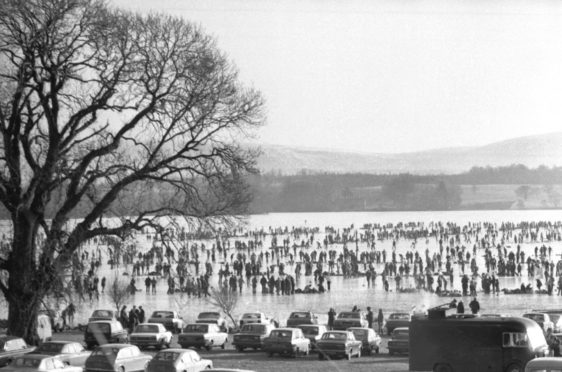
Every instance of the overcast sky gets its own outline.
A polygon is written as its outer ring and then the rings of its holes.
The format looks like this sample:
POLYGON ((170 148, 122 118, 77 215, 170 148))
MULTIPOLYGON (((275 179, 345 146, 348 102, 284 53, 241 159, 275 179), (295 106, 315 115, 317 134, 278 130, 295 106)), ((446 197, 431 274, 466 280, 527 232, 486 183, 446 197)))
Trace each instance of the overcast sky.
POLYGON ((257 133, 262 143, 366 152, 405 152, 444 147, 481 145, 514 137, 562 131, 562 1, 518 0, 282 0, 110 0, 113 4, 141 11, 154 10, 184 17, 202 25, 205 30, 217 38, 218 46, 225 51, 239 68, 241 81, 260 90, 267 101, 267 124, 257 133))

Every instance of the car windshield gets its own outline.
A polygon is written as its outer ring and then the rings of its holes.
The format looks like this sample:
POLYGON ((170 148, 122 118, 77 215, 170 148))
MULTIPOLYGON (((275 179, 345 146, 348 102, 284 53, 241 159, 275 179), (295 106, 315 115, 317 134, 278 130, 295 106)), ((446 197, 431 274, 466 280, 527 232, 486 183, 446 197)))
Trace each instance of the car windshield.
POLYGON ((241 330, 242 333, 258 333, 262 334, 265 333, 266 329, 266 326, 261 324, 246 324, 248 325, 244 325, 241 330))
POLYGON ((391 314, 390 317, 390 319, 397 320, 409 320, 409 314, 391 314))
POLYGON ((409 332, 407 329, 395 329, 393 332, 393 336, 397 336, 403 338, 404 336, 408 336, 409 332))
POLYGON ((316 327, 301 327, 303 334, 308 335, 314 335, 314 336, 319 334, 319 329, 316 327))
POLYGON ((96 317, 111 318, 113 317, 113 312, 109 310, 96 310, 92 313, 92 317, 96 317))
POLYGON ((156 311, 152 313, 152 318, 173 318, 174 316, 173 312, 167 311, 156 311))
POLYGON ((525 314, 524 317, 537 321, 544 321, 544 316, 541 314, 525 314))
POLYGON ((324 333, 322 337, 322 340, 343 340, 343 341, 347 340, 347 334, 345 333, 337 333, 327 332, 329 333, 324 333))
POLYGON ((158 333, 159 331, 159 327, 155 325, 140 325, 136 327, 134 331, 136 333, 158 333))
POLYGON ((291 331, 279 330, 273 330, 270 335, 271 338, 290 338, 292 337, 292 333, 291 331))
POLYGON ((353 329, 352 332, 356 338, 366 338, 368 335, 368 330, 366 329, 353 329))
POLYGON ((21 367, 32 367, 36 370, 40 365, 42 361, 41 359, 33 358, 16 358, 11 364, 12 366, 21 367))
POLYGON ((173 361, 177 360, 180 354, 181 353, 176 352, 166 351, 161 351, 155 355, 153 359, 155 360, 164 361, 173 361))
POLYGON ((247 313, 243 315, 244 320, 245 319, 260 319, 261 317, 261 315, 259 314, 251 313, 247 313))
POLYGON ((550 316, 551 320, 555 323, 558 323, 559 319, 560 321, 560 316, 562 315, 558 314, 550 314, 550 316))
POLYGON ((206 333, 208 330, 208 325, 204 324, 190 324, 186 326, 184 330, 187 333, 206 333))
POLYGON ((91 323, 89 324, 88 325, 88 331, 93 332, 97 331, 95 332, 109 333, 110 331, 110 325, 107 323, 91 323))
POLYGON ((35 351, 35 352, 39 354, 44 353, 61 353, 64 345, 63 343, 54 343, 46 342, 39 346, 35 351))
POLYGON ((310 313, 306 312, 292 312, 289 318, 293 319, 297 319, 310 318, 310 313))
POLYGON ((91 355, 94 356, 100 356, 116 358, 114 357, 119 353, 120 349, 115 347, 99 347, 93 351, 91 355))
POLYGON ((347 312, 345 313, 340 313, 338 316, 338 318, 343 319, 359 319, 360 317, 360 313, 356 312, 347 312))
POLYGON ((203 312, 205 313, 200 313, 198 317, 200 319, 209 319, 209 318, 213 319, 217 319, 221 316, 220 315, 219 313, 211 312, 203 312))

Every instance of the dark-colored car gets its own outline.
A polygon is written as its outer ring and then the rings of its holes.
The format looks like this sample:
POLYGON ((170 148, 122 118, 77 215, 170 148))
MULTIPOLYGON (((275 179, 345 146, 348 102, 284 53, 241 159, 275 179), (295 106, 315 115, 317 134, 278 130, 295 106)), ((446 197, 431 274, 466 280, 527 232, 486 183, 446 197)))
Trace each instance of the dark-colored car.
POLYGON ((370 356, 373 352, 378 354, 380 350, 381 338, 373 329, 369 328, 363 328, 353 327, 348 329, 348 331, 352 332, 357 340, 362 342, 362 353, 370 356))
POLYGON ((345 357, 349 360, 354 356, 361 357, 362 341, 356 340, 353 333, 348 331, 329 331, 324 333, 321 339, 317 343, 318 359, 322 360, 326 357, 345 357))
POLYGON ((88 349, 92 349, 95 345, 101 345, 109 343, 127 343, 129 338, 127 330, 124 329, 119 321, 114 320, 112 321, 99 321, 89 322, 85 331, 84 336, 85 343, 88 349))
POLYGON ((288 318, 286 322, 286 327, 296 327, 303 324, 318 324, 318 319, 317 315, 311 312, 307 311, 298 311, 296 312, 292 312, 288 318))
POLYGON ((237 351, 242 351, 246 348, 253 348, 254 350, 261 349, 263 345, 265 338, 269 337, 272 330, 275 329, 275 326, 271 324, 244 324, 239 333, 234 334, 232 343, 235 347, 237 351))
POLYGON ((317 341, 321 339, 322 335, 327 332, 327 328, 325 325, 311 324, 306 324, 298 326, 303 332, 304 336, 310 340, 310 346, 311 350, 315 350, 317 341))
POLYGON ((278 328, 271 331, 270 336, 265 339, 263 349, 271 358, 275 353, 280 354, 285 354, 294 357, 302 355, 308 355, 310 351, 310 342, 303 334, 301 329, 297 328, 278 328))
POLYGON ((11 336, 0 336, 0 367, 6 366, 8 364, 16 357, 29 353, 35 350, 35 347, 29 346, 27 344, 22 338, 11 336))
POLYGON ((345 330, 351 327, 367 327, 368 325, 364 312, 359 312, 357 311, 353 312, 340 312, 336 317, 334 324, 334 330, 345 330))
POLYGON ((81 343, 69 341, 50 341, 42 344, 33 351, 32 354, 40 354, 54 356, 58 356, 62 362, 68 365, 83 367, 87 358, 90 356, 91 352, 86 350, 81 343))
POLYGON ((212 347, 220 347, 224 350, 228 337, 227 333, 221 331, 218 324, 206 323, 187 324, 183 331, 178 337, 178 344, 180 344, 182 348, 194 347, 199 348, 203 347, 210 351, 212 347))
POLYGON ((394 329, 391 335, 391 339, 388 342, 388 346, 389 354, 402 353, 409 353, 409 328, 404 327, 400 327, 394 329))
POLYGON ((387 335, 391 335, 392 331, 396 328, 401 327, 408 327, 410 323, 411 319, 411 315, 408 313, 391 313, 386 321, 386 325, 387 335))
POLYGON ((105 344, 97 347, 86 361, 85 366, 85 372, 136 372, 134 371, 144 372, 152 356, 147 354, 143 354, 137 346, 128 344, 105 344))
POLYGON ((207 370, 213 367, 213 362, 208 359, 202 359, 196 351, 188 349, 166 349, 168 350, 158 352, 147 365, 146 372, 161 372, 165 371, 170 372, 193 372, 207 370))

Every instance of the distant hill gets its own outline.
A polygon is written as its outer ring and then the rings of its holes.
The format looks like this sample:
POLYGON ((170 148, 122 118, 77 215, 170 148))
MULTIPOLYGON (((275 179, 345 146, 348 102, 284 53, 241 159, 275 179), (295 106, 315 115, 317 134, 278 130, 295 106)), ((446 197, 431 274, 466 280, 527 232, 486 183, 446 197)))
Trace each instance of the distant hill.
POLYGON ((274 145, 261 145, 263 153, 258 162, 259 168, 264 172, 279 171, 285 174, 293 174, 306 170, 312 172, 325 172, 348 173, 352 172, 373 173, 396 173, 407 172, 417 174, 453 174, 467 171, 474 166, 506 166, 514 164, 522 164, 528 167, 536 167, 541 165, 552 166, 562 166, 562 132, 543 135, 521 137, 476 147, 445 148, 418 152, 394 154, 372 153, 356 153, 336 151, 306 149, 274 145))

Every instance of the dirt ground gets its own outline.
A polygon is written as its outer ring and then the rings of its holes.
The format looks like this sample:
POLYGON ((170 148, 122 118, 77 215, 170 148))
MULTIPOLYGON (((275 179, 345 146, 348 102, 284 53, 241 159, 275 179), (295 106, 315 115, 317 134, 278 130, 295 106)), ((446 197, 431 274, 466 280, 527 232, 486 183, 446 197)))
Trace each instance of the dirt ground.
MULTIPOLYGON (((202 358, 213 360, 213 367, 248 369, 259 372, 326 372, 333 371, 344 372, 348 371, 357 372, 404 372, 408 371, 408 355, 389 355, 386 346, 388 338, 384 337, 380 354, 371 356, 363 356, 359 358, 354 358, 350 361, 344 359, 319 361, 316 353, 312 353, 308 356, 300 357, 295 359, 276 355, 270 359, 263 351, 247 351, 240 353, 235 351, 231 344, 231 336, 225 350, 218 348, 210 351, 202 350, 198 351, 202 358)), ((55 333, 52 338, 59 340, 83 341, 83 334, 77 331, 70 331, 61 333, 55 333)), ((155 351, 151 348, 142 352, 154 355, 155 351)), ((179 347, 178 343, 173 343, 171 347, 179 347)))

